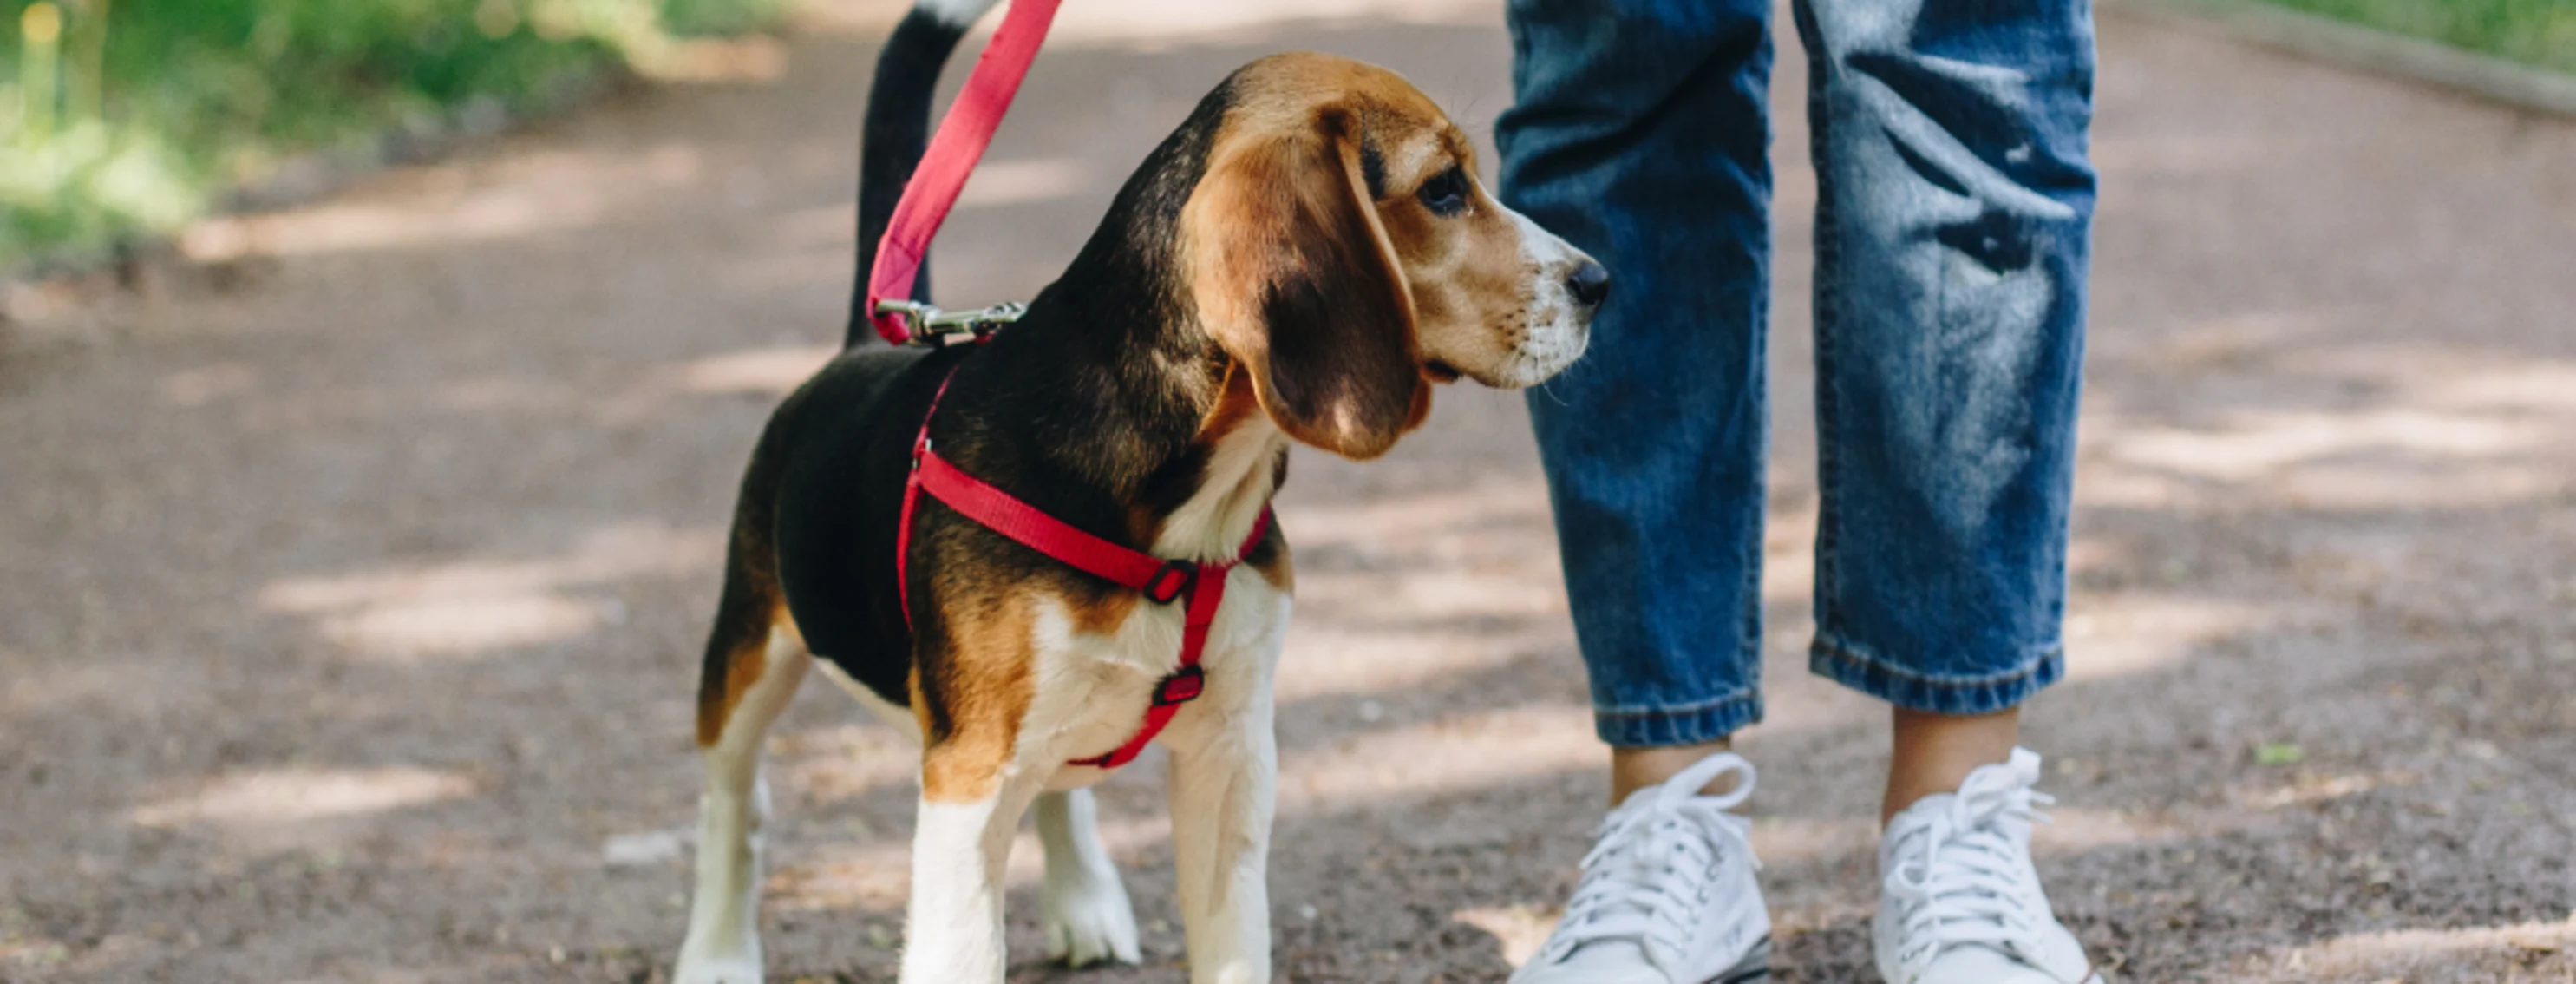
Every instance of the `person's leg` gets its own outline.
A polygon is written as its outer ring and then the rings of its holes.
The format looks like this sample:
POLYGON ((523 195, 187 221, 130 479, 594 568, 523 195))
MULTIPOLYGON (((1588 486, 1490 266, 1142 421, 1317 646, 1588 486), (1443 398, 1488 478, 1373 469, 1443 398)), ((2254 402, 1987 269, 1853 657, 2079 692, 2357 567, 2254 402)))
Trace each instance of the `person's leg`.
POLYGON ((1896 705, 1882 862, 1888 877, 1875 940, 1882 972, 1893 984, 2076 982, 2092 977, 2079 948, 2049 913, 2027 853, 2038 758, 2016 750, 2019 704, 2062 674, 2061 619, 2094 172, 2086 159, 2094 60, 2089 0, 1798 0, 1798 25, 1811 57, 1811 122, 1820 186, 1816 233, 1816 349, 1822 512, 1817 547, 1814 671, 1896 705))
POLYGON ((1760 562, 1766 415, 1762 357, 1769 245, 1766 105, 1770 0, 1511 0, 1517 103, 1498 123, 1503 201, 1596 256, 1613 274, 1613 297, 1595 319, 1589 355, 1530 397, 1600 737, 1613 747, 1613 809, 1555 934, 1514 979, 1519 984, 1746 981, 1768 972, 1768 928, 1743 819, 1728 810, 1751 792, 1751 767, 1723 750, 1728 735, 1759 718, 1760 562))
POLYGON ((1899 705, 1893 709, 1891 762, 1882 801, 1881 822, 1883 827, 1901 811, 1929 796, 1956 791, 1975 769, 2007 761, 2018 744, 2020 715, 2018 707, 1989 714, 1957 715, 1917 710, 1899 705))
MULTIPOLYGON (((2093 51, 2087 0, 1800 0, 1798 25, 1811 53, 1812 130, 1821 188, 1816 229, 1817 400, 1822 501, 1815 581, 1818 631, 1811 658, 1814 671, 1907 709, 1957 717, 2004 714, 2063 673, 2060 628, 2094 172, 2086 161, 2093 51)), ((1899 720, 1912 737, 1937 740, 1945 727, 1995 728, 1995 720, 1946 722, 1918 716, 1899 720)), ((1963 775, 1925 775, 1890 785, 1898 798, 1922 784, 1951 789, 1963 775)), ((1944 756, 1917 756, 1907 765, 1953 773, 1958 763, 1944 756)))
POLYGON ((1613 274, 1613 296, 1596 317, 1588 355, 1528 398, 1548 478, 1575 625, 1589 673, 1599 736, 1616 750, 1669 749, 1661 755, 1622 754, 1621 786, 1657 783, 1759 718, 1760 569, 1767 414, 1762 358, 1769 250, 1767 85, 1770 60, 1768 0, 1512 0, 1516 103, 1497 123, 1503 201, 1597 257, 1613 274))

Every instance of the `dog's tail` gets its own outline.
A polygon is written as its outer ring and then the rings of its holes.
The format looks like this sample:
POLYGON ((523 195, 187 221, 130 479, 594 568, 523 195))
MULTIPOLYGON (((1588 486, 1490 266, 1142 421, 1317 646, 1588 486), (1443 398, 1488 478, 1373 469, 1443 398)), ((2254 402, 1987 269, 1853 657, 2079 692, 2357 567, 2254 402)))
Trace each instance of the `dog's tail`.
MULTIPOLYGON (((858 264, 844 349, 860 346, 875 336, 867 301, 870 274, 883 235, 905 187, 926 150, 935 92, 942 69, 968 28, 1001 0, 917 0, 889 37, 879 58, 864 121, 858 200, 858 264)), ((914 299, 928 299, 930 265, 925 257, 914 285, 914 299)))

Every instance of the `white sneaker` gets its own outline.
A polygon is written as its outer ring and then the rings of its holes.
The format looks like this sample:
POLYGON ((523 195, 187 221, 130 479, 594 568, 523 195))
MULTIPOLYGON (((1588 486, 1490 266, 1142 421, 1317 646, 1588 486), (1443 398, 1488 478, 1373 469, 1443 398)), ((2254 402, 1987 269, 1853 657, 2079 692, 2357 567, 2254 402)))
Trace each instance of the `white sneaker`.
POLYGON ((2044 819, 2034 808, 2053 801, 2032 788, 2039 778, 2041 757, 2017 747, 2007 762, 1973 770, 1956 793, 1928 796, 1897 815, 1888 826, 1880 851, 1883 892, 1873 932, 1877 967, 1888 984, 2102 984, 2075 937, 2054 918, 2031 859, 2030 839, 2033 821, 2044 819))
POLYGON ((1736 984, 1768 978, 1770 924, 1754 872, 1759 866, 1747 839, 1751 821, 1726 811, 1747 799, 1755 786, 1753 766, 1739 755, 1718 752, 1658 786, 1633 792, 1604 822, 1567 910, 1546 944, 1509 979, 1514 984, 1736 984), (1738 779, 1730 793, 1700 796, 1700 790, 1728 772, 1738 779))

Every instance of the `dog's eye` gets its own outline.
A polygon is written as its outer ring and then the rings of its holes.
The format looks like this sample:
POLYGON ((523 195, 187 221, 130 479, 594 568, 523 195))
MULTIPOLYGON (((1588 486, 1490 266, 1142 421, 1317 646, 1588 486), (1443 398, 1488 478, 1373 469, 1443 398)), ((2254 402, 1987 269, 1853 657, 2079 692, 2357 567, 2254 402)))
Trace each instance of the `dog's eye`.
POLYGON ((1462 168, 1453 167, 1424 183, 1417 192, 1417 199, 1433 213, 1444 216, 1457 215, 1465 209, 1468 183, 1462 168))

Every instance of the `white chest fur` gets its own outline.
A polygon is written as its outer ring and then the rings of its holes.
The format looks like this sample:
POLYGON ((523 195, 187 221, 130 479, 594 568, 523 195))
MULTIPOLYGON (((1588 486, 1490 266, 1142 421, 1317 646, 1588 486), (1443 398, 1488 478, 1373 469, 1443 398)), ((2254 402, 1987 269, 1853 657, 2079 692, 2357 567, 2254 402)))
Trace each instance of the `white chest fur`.
MULTIPOLYGON (((1088 758, 1124 745, 1142 725, 1156 686, 1179 667, 1186 604, 1141 602, 1111 633, 1077 633, 1067 612, 1050 600, 1036 607, 1034 697, 1014 759, 1022 766, 1044 768, 1076 758, 1088 758)), ((1158 556, 1206 561, 1233 560, 1265 511, 1276 488, 1276 465, 1287 439, 1266 417, 1255 415, 1221 439, 1211 453, 1198 490, 1168 517, 1151 551, 1158 556)), ((1211 627, 1201 665, 1207 676, 1204 694, 1183 709, 1182 715, 1235 714, 1254 701, 1268 702, 1272 672, 1292 602, 1288 592, 1251 567, 1237 566, 1228 571, 1226 595, 1211 627)), ((1051 789, 1086 785, 1106 775, 1099 769, 1072 767, 1058 772, 1051 789)))

